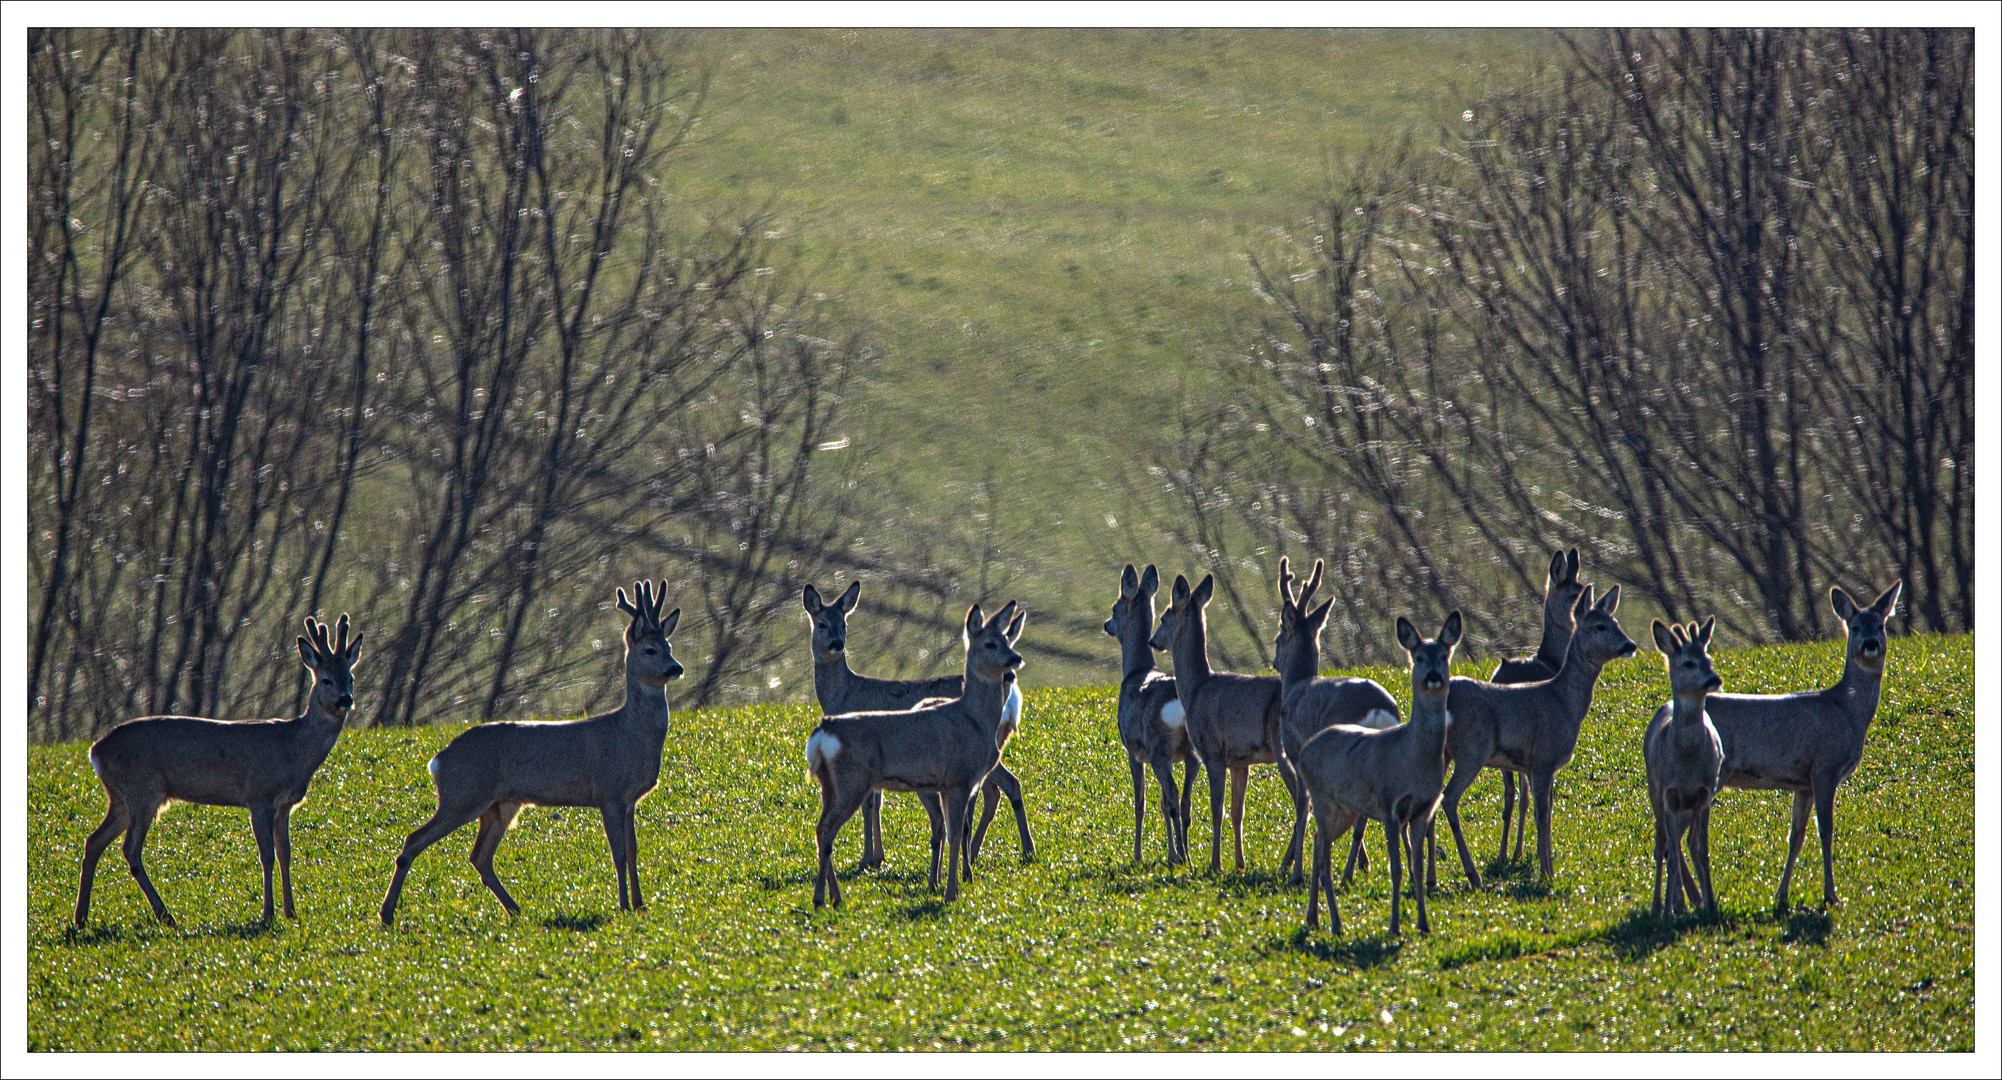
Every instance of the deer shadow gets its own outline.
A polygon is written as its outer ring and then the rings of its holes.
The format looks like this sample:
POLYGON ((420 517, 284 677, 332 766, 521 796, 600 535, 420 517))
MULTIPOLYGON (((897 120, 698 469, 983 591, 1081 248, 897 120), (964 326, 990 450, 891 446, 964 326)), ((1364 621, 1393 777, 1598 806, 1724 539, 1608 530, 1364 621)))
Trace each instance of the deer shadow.
POLYGON ((1785 915, 1785 930, 1780 939, 1784 944, 1802 943, 1817 946, 1824 946, 1834 924, 1833 915, 1825 911, 1795 910, 1785 915))
POLYGON ((1283 952, 1302 954, 1324 962, 1343 966, 1355 970, 1367 970, 1377 968, 1398 958, 1404 946, 1404 938, 1390 936, 1386 930, 1365 936, 1345 937, 1329 940, 1325 935, 1328 931, 1316 931, 1301 927, 1289 935, 1273 940, 1261 951, 1266 953, 1283 952))
POLYGON ((557 912, 537 920, 538 925, 546 929, 579 932, 595 932, 611 920, 603 912, 557 912))

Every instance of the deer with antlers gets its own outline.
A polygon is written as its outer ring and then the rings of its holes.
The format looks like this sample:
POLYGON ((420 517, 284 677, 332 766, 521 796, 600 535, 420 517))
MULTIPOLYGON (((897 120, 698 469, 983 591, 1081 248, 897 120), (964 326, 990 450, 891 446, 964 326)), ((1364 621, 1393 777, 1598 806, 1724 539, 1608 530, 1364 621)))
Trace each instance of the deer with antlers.
MULTIPOLYGON (((1381 730, 1399 725, 1398 704, 1385 688, 1366 678, 1325 678, 1318 675, 1321 657, 1319 639, 1334 600, 1333 596, 1313 610, 1309 610, 1324 575, 1324 561, 1317 559, 1311 576, 1296 597, 1290 586, 1295 579, 1288 560, 1282 556, 1279 567, 1280 624, 1272 663, 1280 675, 1282 732, 1287 756, 1296 762, 1305 744, 1322 730, 1340 723, 1381 730)), ((1291 867, 1293 885, 1303 879, 1303 851, 1309 799, 1305 785, 1295 785, 1295 827, 1281 870, 1291 867)), ((1350 851, 1350 869, 1362 859, 1365 816, 1357 819, 1350 851)))
POLYGON ((420 852, 477 818, 480 827, 469 858, 481 879, 511 917, 521 910, 494 872, 492 859, 507 830, 524 806, 582 807, 600 810, 618 880, 621 910, 645 910, 638 870, 636 804, 657 785, 670 715, 664 687, 685 670, 673 657, 668 639, 680 620, 680 608, 661 617, 666 581, 654 587, 641 580, 630 600, 623 588, 617 590, 617 608, 631 618, 625 633, 626 692, 624 705, 608 713, 572 721, 488 723, 470 728, 454 739, 428 763, 437 793, 437 811, 406 838, 379 913, 382 923, 390 926, 409 869, 420 852))
POLYGON ((95 868, 105 848, 122 833, 126 863, 159 921, 172 926, 174 920, 143 867, 143 848, 150 825, 171 801, 248 809, 263 871, 263 922, 273 922, 273 864, 281 869, 284 917, 296 920, 291 874, 290 814, 305 800, 309 783, 334 746, 353 707, 353 668, 360 658, 362 634, 349 638, 349 617, 343 613, 330 640, 327 626, 309 617, 296 643, 301 660, 314 678, 304 714, 293 720, 224 721, 182 716, 151 716, 122 723, 90 747, 89 760, 108 796, 107 816, 86 842, 74 922, 80 930, 87 924, 95 868))

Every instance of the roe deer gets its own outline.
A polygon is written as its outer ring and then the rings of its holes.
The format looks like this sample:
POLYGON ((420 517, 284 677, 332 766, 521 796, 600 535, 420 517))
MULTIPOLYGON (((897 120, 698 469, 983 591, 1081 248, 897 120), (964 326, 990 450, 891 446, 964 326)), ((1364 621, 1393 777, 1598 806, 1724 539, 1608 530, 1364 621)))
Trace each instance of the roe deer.
MULTIPOLYGON (((1511 685, 1549 680, 1558 673, 1575 627, 1571 609, 1585 585, 1579 580, 1580 558, 1576 547, 1567 552, 1554 553, 1547 573, 1542 637, 1535 655, 1527 660, 1503 659, 1489 681, 1499 685, 1511 685)), ((1520 860, 1529 806, 1529 776, 1501 768, 1503 787, 1502 830, 1497 862, 1508 859, 1511 816, 1515 816, 1516 834, 1514 858, 1520 860), (1517 809, 1518 780, 1522 799, 1517 809)))
POLYGON ((661 616, 666 580, 656 587, 637 582, 634 601, 618 588, 617 606, 632 619, 625 632, 626 695, 624 705, 608 713, 570 721, 498 722, 475 726, 458 735, 428 763, 438 798, 434 815, 409 835, 395 861, 394 874, 378 914, 390 926, 409 868, 422 851, 476 818, 480 826, 469 857, 480 878, 512 917, 521 910, 495 873, 491 862, 506 832, 524 806, 582 807, 600 810, 619 885, 621 910, 645 910, 637 865, 636 806, 657 784, 670 715, 664 686, 685 671, 673 657, 668 639, 678 623, 680 608, 661 616))
MULTIPOLYGON (((1279 589, 1281 612, 1273 663, 1280 676, 1282 731, 1287 756, 1295 761, 1307 741, 1323 729, 1340 723, 1384 730, 1398 725, 1399 711, 1395 699, 1381 686, 1366 678, 1323 678, 1318 675, 1321 657, 1319 639, 1333 602, 1332 596, 1312 612, 1308 609, 1324 575, 1324 562, 1317 559, 1311 576, 1296 598, 1290 588, 1294 579, 1287 558, 1281 557, 1279 589)), ((1295 825, 1281 870, 1291 867, 1293 885, 1303 878, 1303 857, 1308 801, 1305 785, 1295 785, 1295 825)), ((1360 856, 1365 818, 1357 822, 1350 853, 1352 863, 1360 856)))
MULTIPOLYGON (((1839 681, 1828 689, 1788 695, 1712 694, 1705 707, 1723 745, 1724 788, 1791 791, 1794 797, 1788 856, 1775 899, 1776 909, 1787 910, 1790 880, 1804 836, 1810 804, 1815 812, 1822 847, 1825 907, 1838 904, 1832 868, 1834 833, 1833 805, 1836 788, 1858 766, 1869 726, 1878 707, 1888 655, 1885 622, 1893 614, 1902 583, 1897 581, 1867 607, 1859 607, 1841 588, 1830 588, 1831 605, 1847 631, 1845 670, 1839 681)), ((1708 811, 1699 814, 1694 831, 1703 850, 1708 846, 1708 811)))
POLYGON ((95 869, 106 846, 123 832, 125 861, 159 921, 170 926, 175 921, 145 872, 142 854, 148 829, 171 801, 248 809, 263 871, 263 922, 274 921, 272 868, 275 859, 281 871, 284 917, 296 920, 291 879, 290 813, 305 800, 310 781, 334 746, 354 705, 352 671, 360 656, 362 634, 349 640, 349 617, 341 615, 330 643, 327 625, 306 618, 307 635, 295 639, 301 660, 314 676, 304 715, 292 720, 224 721, 181 716, 144 717, 120 724, 90 747, 89 760, 109 799, 106 817, 86 841, 74 921, 79 930, 87 924, 95 869))
POLYGON ((1149 641, 1151 648, 1169 652, 1175 663, 1176 691, 1194 747, 1204 766, 1210 794, 1212 825, 1212 874, 1220 869, 1223 778, 1228 769, 1232 788, 1232 817, 1237 871, 1243 871, 1243 803, 1251 764, 1275 763, 1290 797, 1298 789, 1295 771, 1286 754, 1280 720, 1280 678, 1212 672, 1207 658, 1204 608, 1213 596, 1214 578, 1208 574, 1192 591, 1185 577, 1178 575, 1172 587, 1170 605, 1149 641))
POLYGON ((1129 756, 1133 786, 1134 808, 1133 863, 1141 861, 1146 795, 1145 769, 1150 767, 1159 782, 1170 864, 1186 863, 1190 814, 1189 801, 1195 769, 1201 761, 1184 722, 1185 710, 1176 695, 1175 679, 1156 669, 1149 640, 1154 630, 1153 600, 1159 585, 1157 568, 1150 564, 1142 575, 1129 563, 1122 573, 1120 591, 1103 629, 1122 646, 1122 674, 1117 707, 1118 732, 1129 756), (1184 766, 1182 787, 1178 798, 1172 770, 1178 761, 1184 766))
POLYGON ((1437 640, 1426 642, 1404 616, 1395 622, 1398 640, 1411 656, 1413 703, 1410 723, 1380 730, 1344 724, 1325 728, 1306 742, 1297 764, 1301 781, 1310 793, 1316 825, 1305 925, 1318 927, 1318 895, 1326 890, 1332 930, 1342 932, 1331 872, 1330 844, 1363 817, 1384 823, 1392 889, 1390 933, 1400 934, 1401 891, 1400 844, 1408 855, 1420 933, 1429 933, 1424 860, 1432 818, 1441 799, 1448 761, 1447 744, 1455 719, 1447 707, 1451 654, 1462 633, 1462 617, 1457 610, 1448 616, 1437 640))
POLYGON ((973 793, 1000 759, 1006 739, 1001 729, 1007 702, 1024 659, 1014 649, 1026 617, 1012 600, 988 620, 977 604, 969 609, 964 626, 966 657, 962 695, 950 701, 927 704, 905 711, 863 712, 825 717, 806 741, 806 765, 821 787, 822 809, 816 825, 817 867, 814 906, 841 905, 840 886, 832 864, 832 847, 840 829, 874 790, 935 792, 941 798, 947 841, 945 900, 956 901, 962 869, 971 881, 971 866, 964 863, 962 843, 973 793))
POLYGON ((1702 888, 1702 904, 1713 913, 1717 910, 1706 849, 1698 835, 1689 832, 1698 816, 1706 811, 1720 788, 1723 752, 1718 733, 1706 715, 1705 698, 1722 686, 1706 652, 1716 623, 1714 615, 1699 628, 1693 622, 1686 630, 1654 620, 1651 627, 1654 644, 1665 660, 1673 698, 1657 710, 1644 731, 1643 750, 1650 802, 1655 823, 1655 871, 1652 913, 1656 916, 1681 914, 1685 908, 1683 882, 1688 873, 1680 852, 1685 832, 1690 834, 1690 855, 1702 888), (1668 885, 1668 899, 1663 896, 1664 872, 1668 885))
MULTIPOLYGON (((926 699, 952 699, 961 696, 964 676, 958 674, 926 679, 885 679, 862 676, 850 670, 845 649, 847 620, 859 602, 860 581, 854 581, 832 602, 825 602, 811 583, 802 589, 802 604, 812 620, 812 648, 816 700, 824 716, 866 711, 898 711, 911 709, 926 699)), ((1010 800, 1018 827, 1022 860, 1033 860, 1035 853, 1019 780, 1005 765, 997 765, 983 786, 984 809, 971 842, 966 845, 968 862, 975 861, 1002 794, 1010 800)), ((864 851, 860 866, 865 869, 883 864, 885 856, 880 823, 883 792, 872 792, 863 809, 864 851)), ((936 797, 929 793, 917 793, 931 821, 934 886, 943 839, 943 817, 936 797)), ((1011 735, 1019 722, 1022 704, 1019 686, 1012 686, 1003 728, 1011 735)))
POLYGON ((1556 677, 1542 682, 1506 686, 1467 678, 1451 679, 1449 707, 1454 717, 1449 746, 1455 766, 1441 803, 1466 876, 1476 889, 1481 884, 1457 814, 1459 800, 1484 767, 1499 767, 1529 774, 1535 802, 1539 875, 1547 881, 1555 872, 1550 833, 1555 773, 1571 760, 1602 667, 1613 658, 1631 656, 1638 650, 1614 619, 1621 589, 1617 584, 1595 603, 1593 586, 1586 585, 1572 611, 1578 625, 1556 677))

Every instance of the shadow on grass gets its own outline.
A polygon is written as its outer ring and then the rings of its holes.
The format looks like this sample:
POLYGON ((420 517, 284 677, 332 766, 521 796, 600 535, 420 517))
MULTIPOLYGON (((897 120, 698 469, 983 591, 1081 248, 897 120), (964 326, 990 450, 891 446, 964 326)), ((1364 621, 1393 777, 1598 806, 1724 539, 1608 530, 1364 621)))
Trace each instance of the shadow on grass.
POLYGON ((250 940, 275 934, 281 929, 282 923, 276 919, 266 923, 262 918, 226 924, 209 931, 196 931, 191 936, 226 938, 241 940, 250 940))
POLYGON ((1801 943, 1818 946, 1824 946, 1833 926, 1833 916, 1824 911, 1793 911, 1785 917, 1785 930, 1780 939, 1785 944, 1801 943))
POLYGON ((911 922, 929 922, 942 920, 953 907, 940 897, 933 897, 904 904, 894 910, 892 917, 898 921, 911 922))
POLYGON ((1355 970, 1373 969, 1396 959, 1404 946, 1404 939, 1381 932, 1365 936, 1335 937, 1326 931, 1311 931, 1303 927, 1289 935, 1270 941, 1261 951, 1265 953, 1295 953, 1355 970))
MULTIPOLYGON (((1601 943, 1623 961, 1639 961, 1693 933, 1733 932, 1746 926, 1776 920, 1772 913, 1752 913, 1723 909, 1716 913, 1700 910, 1671 918, 1659 917, 1639 907, 1617 922, 1600 923, 1552 935, 1507 930, 1475 938, 1440 953, 1439 964, 1445 970, 1476 962, 1506 960, 1601 943)), ((1794 941, 1793 924, 1801 924, 1800 939, 1818 943, 1827 933, 1827 917, 1802 914, 1789 921, 1789 935, 1781 940, 1794 941), (1808 937, 1818 932, 1822 937, 1808 937)))
POLYGON ((538 920, 538 924, 546 929, 580 932, 595 932, 609 921, 609 917, 601 912, 558 912, 538 920))

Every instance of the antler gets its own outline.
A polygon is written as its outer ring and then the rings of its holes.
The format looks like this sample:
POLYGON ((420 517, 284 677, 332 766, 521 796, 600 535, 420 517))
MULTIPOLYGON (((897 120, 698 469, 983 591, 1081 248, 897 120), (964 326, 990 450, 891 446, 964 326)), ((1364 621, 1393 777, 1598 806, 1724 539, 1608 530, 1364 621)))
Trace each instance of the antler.
POLYGON ((1317 558, 1313 573, 1302 592, 1297 606, 1304 611, 1311 602, 1323 579, 1324 561, 1317 558))
POLYGON ((619 586, 616 590, 618 609, 635 619, 641 618, 641 610, 630 601, 624 588, 619 586))
POLYGON ((666 579, 661 579, 654 590, 654 596, 651 611, 651 617, 654 624, 658 626, 661 622, 661 609, 664 605, 667 585, 666 579))
POLYGON ((1298 607, 1289 585, 1294 579, 1287 557, 1282 556, 1279 566, 1279 592, 1283 606, 1292 607, 1298 607))
POLYGON ((331 655, 328 638, 327 627, 309 615, 305 620, 305 627, 313 645, 318 653, 323 657, 331 655))
POLYGON ((335 637, 336 643, 334 651, 337 656, 345 658, 349 647, 349 635, 350 625, 348 613, 343 613, 338 620, 335 637))

